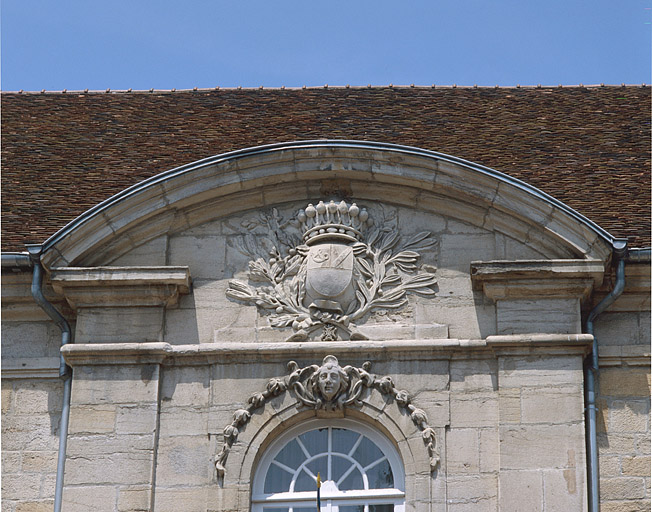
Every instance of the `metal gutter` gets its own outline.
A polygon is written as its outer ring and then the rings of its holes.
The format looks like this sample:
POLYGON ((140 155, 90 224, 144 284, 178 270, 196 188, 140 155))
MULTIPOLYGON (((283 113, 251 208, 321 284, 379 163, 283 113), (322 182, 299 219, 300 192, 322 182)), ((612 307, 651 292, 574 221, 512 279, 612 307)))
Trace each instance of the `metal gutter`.
MULTIPOLYGON (((61 418, 59 429, 59 444, 55 492, 54 512, 60 512, 62 504, 63 481, 64 477, 69 418, 72 377, 72 369, 66 363, 61 353, 59 374, 64 383, 61 418)), ((44 270, 40 260, 43 249, 43 245, 33 244, 26 244, 33 267, 31 290, 32 296, 36 302, 56 324, 62 331, 61 343, 62 347, 71 342, 71 329, 69 324, 63 316, 44 296, 42 291, 44 270)))
POLYGON ((28 253, 10 252, 5 252, 0 255, 1 267, 22 270, 31 269, 33 265, 32 261, 28 253))
POLYGON ((115 205, 153 186, 170 180, 178 176, 212 165, 224 163, 248 157, 283 151, 305 149, 357 149, 375 151, 382 151, 420 157, 459 165, 513 186, 557 208, 587 227, 612 246, 616 242, 616 238, 592 221, 548 194, 522 181, 490 168, 456 157, 420 148, 386 143, 344 140, 310 140, 259 146, 230 152, 210 157, 169 170, 147 179, 124 190, 93 207, 58 231, 43 244, 43 252, 47 251, 81 225, 115 205))
POLYGON ((613 242, 613 255, 617 266, 616 275, 616 281, 612 290, 589 314, 585 324, 585 332, 593 336, 592 351, 585 366, 586 402, 585 415, 588 420, 586 424, 587 434, 587 442, 589 506, 590 512, 599 512, 599 472, 597 438, 596 397, 596 384, 599 368, 599 360, 598 341, 594 333, 594 322, 598 315, 605 311, 622 293, 625 287, 625 262, 627 250, 627 240, 621 239, 613 242))
POLYGON ((635 249, 629 249, 625 258, 626 263, 650 263, 652 260, 652 248, 637 248, 635 249))

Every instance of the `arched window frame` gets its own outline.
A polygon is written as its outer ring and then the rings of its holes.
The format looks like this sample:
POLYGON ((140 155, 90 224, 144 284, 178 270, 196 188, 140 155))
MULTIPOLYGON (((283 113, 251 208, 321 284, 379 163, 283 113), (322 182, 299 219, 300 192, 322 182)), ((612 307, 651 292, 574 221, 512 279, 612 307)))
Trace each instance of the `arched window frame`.
POLYGON ((285 431, 270 444, 258 463, 254 476, 252 487, 252 512, 262 512, 264 508, 285 508, 295 506, 315 508, 315 492, 301 492, 269 494, 264 493, 265 479, 275 457, 289 442, 303 433, 322 428, 340 428, 350 430, 363 435, 376 445, 386 457, 392 470, 394 481, 394 489, 377 489, 341 491, 334 495, 329 494, 327 489, 322 488, 322 512, 335 512, 339 506, 367 504, 394 504, 394 512, 405 512, 405 473, 403 463, 396 448, 386 436, 362 422, 350 419, 313 419, 299 424, 285 431))

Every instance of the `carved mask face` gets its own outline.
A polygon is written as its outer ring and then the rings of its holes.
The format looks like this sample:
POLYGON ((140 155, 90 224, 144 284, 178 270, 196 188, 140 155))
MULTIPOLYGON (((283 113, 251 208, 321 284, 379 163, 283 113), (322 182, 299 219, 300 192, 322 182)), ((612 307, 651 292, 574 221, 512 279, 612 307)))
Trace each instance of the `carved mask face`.
POLYGON ((327 364, 320 369, 318 377, 318 384, 322 395, 327 401, 331 401, 339 391, 341 382, 341 378, 337 367, 332 364, 327 364))

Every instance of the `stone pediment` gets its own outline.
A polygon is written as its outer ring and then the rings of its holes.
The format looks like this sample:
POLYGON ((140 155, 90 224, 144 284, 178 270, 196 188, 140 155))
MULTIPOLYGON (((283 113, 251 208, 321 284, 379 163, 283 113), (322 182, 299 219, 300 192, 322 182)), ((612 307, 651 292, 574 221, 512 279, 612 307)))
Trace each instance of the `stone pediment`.
POLYGON ((603 230, 565 205, 535 188, 491 169, 440 153, 388 144, 352 141, 310 141, 266 146, 220 155, 162 173, 124 191, 91 209, 47 240, 43 260, 46 267, 81 266, 101 266, 149 241, 166 234, 182 232, 212 220, 254 209, 268 208, 292 200, 308 202, 316 197, 355 197, 357 201, 381 201, 442 215, 525 242, 546 257, 592 259, 605 260, 610 253, 611 236, 603 230))

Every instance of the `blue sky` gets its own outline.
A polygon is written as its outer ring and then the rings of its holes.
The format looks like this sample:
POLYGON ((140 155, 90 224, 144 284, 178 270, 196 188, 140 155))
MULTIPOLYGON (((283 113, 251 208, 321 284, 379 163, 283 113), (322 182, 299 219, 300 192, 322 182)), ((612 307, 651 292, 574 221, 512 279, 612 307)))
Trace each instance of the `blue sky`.
POLYGON ((355 0, 326 2, 273 0, 226 1, 188 0, 1 0, 1 85, 3 90, 155 89, 229 87, 257 87, 388 84, 530 85, 650 83, 652 0, 443 0, 415 1, 355 0))

